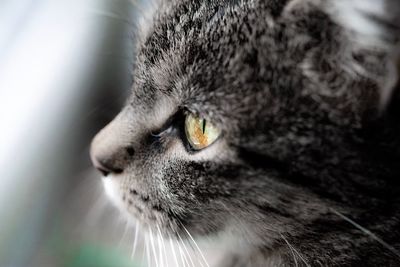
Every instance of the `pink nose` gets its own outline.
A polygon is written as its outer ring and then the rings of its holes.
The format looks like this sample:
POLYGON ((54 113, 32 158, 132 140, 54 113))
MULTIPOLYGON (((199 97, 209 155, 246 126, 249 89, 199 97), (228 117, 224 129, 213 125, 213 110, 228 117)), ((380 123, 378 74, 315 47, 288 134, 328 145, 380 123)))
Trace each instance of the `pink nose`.
POLYGON ((133 146, 132 139, 134 136, 133 131, 128 129, 129 121, 124 120, 123 111, 119 115, 106 126, 95 136, 91 144, 90 152, 90 156, 94 166, 97 169, 105 176, 112 174, 122 173, 132 161, 134 157, 135 151, 133 146))

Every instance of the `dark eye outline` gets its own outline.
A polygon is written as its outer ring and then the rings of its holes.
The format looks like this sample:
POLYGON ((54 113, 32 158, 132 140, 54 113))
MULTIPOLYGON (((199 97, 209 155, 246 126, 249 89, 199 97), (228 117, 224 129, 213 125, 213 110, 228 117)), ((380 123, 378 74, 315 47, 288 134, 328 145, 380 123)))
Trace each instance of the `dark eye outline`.
POLYGON ((201 149, 195 149, 190 143, 186 135, 185 130, 185 121, 186 117, 190 114, 196 114, 195 112, 191 112, 188 108, 183 107, 183 108, 178 109, 178 111, 173 114, 158 130, 150 132, 151 137, 158 140, 167 135, 176 135, 181 141, 187 152, 192 155, 197 153, 214 145, 223 136, 223 132, 221 132, 217 139, 213 141, 210 145, 201 149))
POLYGON ((159 138, 167 134, 172 133, 173 130, 176 125, 181 113, 182 112, 178 111, 172 115, 163 125, 162 127, 155 131, 151 131, 150 134, 152 137, 159 138))

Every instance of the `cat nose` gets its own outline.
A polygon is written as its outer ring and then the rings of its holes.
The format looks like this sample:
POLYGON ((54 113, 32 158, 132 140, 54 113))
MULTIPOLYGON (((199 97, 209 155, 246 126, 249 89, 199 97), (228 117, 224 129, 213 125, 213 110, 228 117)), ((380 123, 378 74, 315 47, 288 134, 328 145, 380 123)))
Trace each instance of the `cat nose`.
POLYGON ((92 162, 93 166, 105 176, 112 174, 118 174, 123 172, 125 168, 132 158, 134 154, 134 149, 130 146, 127 147, 123 146, 119 146, 113 142, 111 143, 104 139, 102 135, 105 132, 100 132, 94 139, 91 146, 90 155, 92 162))
POLYGON ((116 173, 114 174, 122 173, 123 171, 123 169, 119 167, 112 163, 112 161, 106 159, 98 158, 97 156, 93 155, 91 156, 93 165, 97 170, 103 174, 103 176, 107 176, 111 173, 116 173))
POLYGON ((94 167, 105 176, 112 174, 121 174, 133 159, 135 152, 130 140, 130 135, 124 132, 122 126, 126 124, 122 124, 118 117, 117 117, 97 134, 92 141, 90 151, 90 156, 94 167))

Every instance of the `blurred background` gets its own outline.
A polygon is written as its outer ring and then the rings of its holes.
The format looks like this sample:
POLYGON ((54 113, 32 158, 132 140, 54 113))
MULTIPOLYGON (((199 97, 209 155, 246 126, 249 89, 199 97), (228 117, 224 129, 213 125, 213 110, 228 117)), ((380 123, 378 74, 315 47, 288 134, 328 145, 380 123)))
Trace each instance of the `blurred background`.
POLYGON ((127 0, 1 0, 0 5, 0 193, 0 267, 51 266, 99 266, 145 266, 140 249, 132 255, 135 231, 122 220, 118 211, 111 207, 104 196, 99 175, 92 169, 89 157, 89 143, 96 132, 115 116, 123 103, 129 90, 134 42, 134 24, 138 16, 137 5, 127 0))

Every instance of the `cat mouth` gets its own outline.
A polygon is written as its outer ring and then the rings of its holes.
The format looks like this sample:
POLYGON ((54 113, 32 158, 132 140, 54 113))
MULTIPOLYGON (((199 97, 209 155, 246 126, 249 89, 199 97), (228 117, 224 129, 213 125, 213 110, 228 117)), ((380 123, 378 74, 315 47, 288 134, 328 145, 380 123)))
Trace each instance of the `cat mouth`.
POLYGON ((150 216, 152 215, 151 213, 163 213, 165 212, 163 208, 160 204, 156 203, 153 203, 151 197, 147 194, 142 193, 138 192, 138 190, 131 188, 127 194, 124 193, 122 196, 122 200, 128 207, 128 209, 132 209, 138 214, 141 216, 147 211, 151 214, 147 217, 149 217, 149 219, 154 220, 154 216, 150 216))
POLYGON ((161 225, 168 221, 173 220, 173 216, 167 211, 170 210, 158 201, 154 200, 150 194, 147 194, 136 188, 131 187, 127 190, 123 190, 120 185, 122 177, 109 175, 102 178, 103 186, 106 194, 110 199, 112 203, 128 217, 130 217, 135 220, 150 225, 161 225))
POLYGON ((172 200, 159 200, 155 194, 150 193, 131 182, 129 183, 129 187, 125 187, 126 184, 124 175, 108 175, 107 177, 103 177, 102 180, 105 191, 110 200, 121 212, 126 219, 134 221, 140 224, 144 228, 156 230, 160 229, 163 235, 179 238, 179 235, 186 235, 187 230, 195 236, 209 236, 221 231, 225 227, 222 222, 210 224, 211 217, 205 216, 200 210, 204 208, 198 206, 190 209, 184 205, 188 204, 178 199, 172 200), (207 227, 198 227, 199 221, 204 221, 204 225, 210 225, 207 227))

